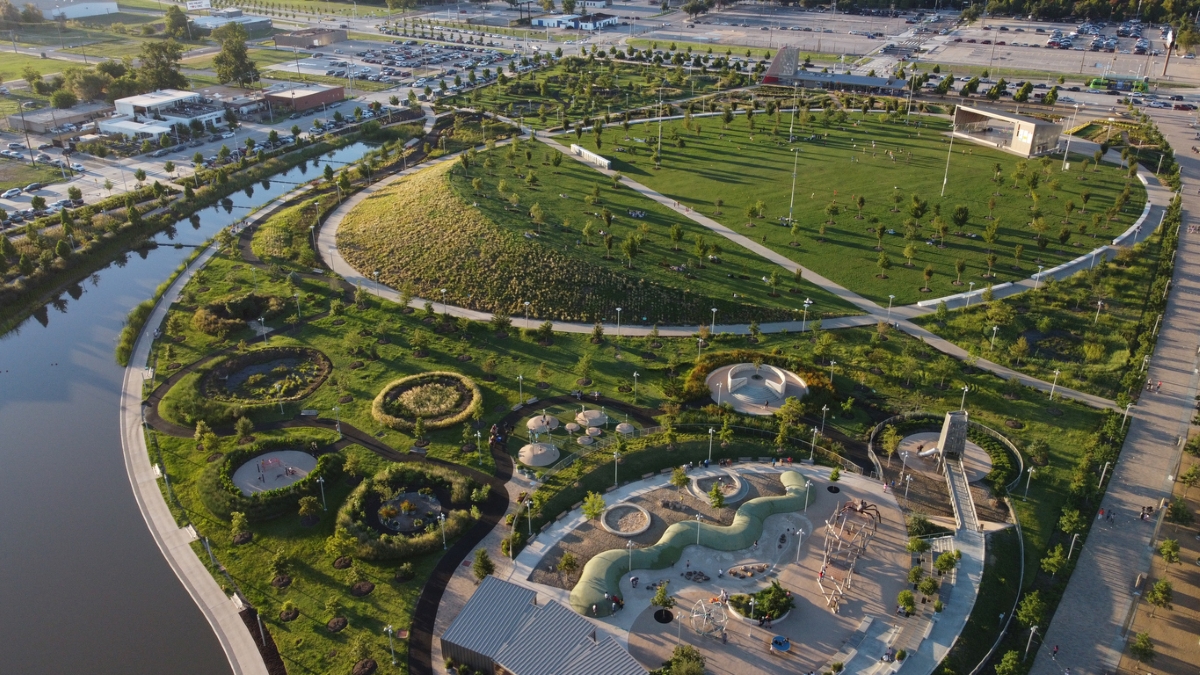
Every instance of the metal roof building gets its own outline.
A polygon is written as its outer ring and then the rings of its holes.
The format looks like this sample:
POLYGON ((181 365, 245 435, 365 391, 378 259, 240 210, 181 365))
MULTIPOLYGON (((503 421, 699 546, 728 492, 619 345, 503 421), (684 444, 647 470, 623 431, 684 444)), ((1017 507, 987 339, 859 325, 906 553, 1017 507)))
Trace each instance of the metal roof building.
POLYGON ((598 640, 595 626, 570 608, 553 601, 541 606, 536 604, 536 592, 489 575, 481 584, 440 638, 443 655, 474 669, 498 675, 646 675, 646 670, 627 651, 611 638, 598 640))

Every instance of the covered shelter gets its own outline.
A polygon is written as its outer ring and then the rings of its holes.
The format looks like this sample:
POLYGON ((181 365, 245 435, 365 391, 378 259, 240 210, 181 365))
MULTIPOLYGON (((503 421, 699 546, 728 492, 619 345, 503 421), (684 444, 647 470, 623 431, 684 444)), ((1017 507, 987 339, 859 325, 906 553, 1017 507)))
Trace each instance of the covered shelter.
POLYGON ((1063 128, 1061 124, 1040 119, 1013 114, 994 109, 960 106, 956 107, 954 115, 954 135, 983 145, 988 145, 1022 157, 1027 158, 1053 153, 1059 150, 1059 141, 1063 128))
POLYGON ((532 443, 524 445, 519 451, 518 459, 521 463, 527 466, 541 467, 550 465, 557 461, 560 455, 559 451, 554 445, 547 443, 532 443))

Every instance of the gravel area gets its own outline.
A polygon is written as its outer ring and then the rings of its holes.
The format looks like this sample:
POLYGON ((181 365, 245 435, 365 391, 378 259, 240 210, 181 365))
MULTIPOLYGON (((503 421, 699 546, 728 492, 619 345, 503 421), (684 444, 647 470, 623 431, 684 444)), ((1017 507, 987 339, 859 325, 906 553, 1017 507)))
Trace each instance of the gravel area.
MULTIPOLYGON (((685 490, 677 490, 668 486, 632 498, 623 503, 637 503, 651 514, 650 528, 642 534, 631 537, 623 537, 606 532, 597 521, 588 521, 570 533, 548 550, 529 577, 530 581, 569 590, 577 580, 578 571, 569 576, 555 569, 563 554, 568 551, 575 557, 579 571, 595 555, 610 549, 625 549, 627 541, 633 541, 637 547, 645 548, 656 543, 670 525, 680 521, 694 519, 697 513, 702 514, 707 522, 730 526, 736 508, 723 508, 717 513, 708 504, 693 497, 685 490), (662 506, 663 501, 682 503, 682 509, 673 509, 662 506)), ((761 496, 782 495, 784 491, 777 475, 742 474, 741 478, 748 483, 748 493, 744 502, 761 496)), ((631 516, 641 519, 641 514, 633 511, 621 517, 622 522, 631 516)))

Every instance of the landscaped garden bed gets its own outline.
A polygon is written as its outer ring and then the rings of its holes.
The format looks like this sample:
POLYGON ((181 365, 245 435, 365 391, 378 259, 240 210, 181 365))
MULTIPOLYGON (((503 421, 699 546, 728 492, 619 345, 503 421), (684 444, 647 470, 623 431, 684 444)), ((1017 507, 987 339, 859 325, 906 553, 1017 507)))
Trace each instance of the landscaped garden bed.
POLYGON ((309 395, 325 381, 332 369, 332 364, 325 355, 314 349, 295 347, 269 347, 230 357, 207 369, 199 385, 206 396, 223 401, 254 404, 290 400, 299 400, 309 395))
POLYGON ((453 372, 440 371, 420 374, 393 381, 384 387, 372 404, 372 414, 377 422, 395 429, 414 429, 419 419, 425 429, 439 429, 462 422, 481 410, 483 394, 473 380, 453 372))

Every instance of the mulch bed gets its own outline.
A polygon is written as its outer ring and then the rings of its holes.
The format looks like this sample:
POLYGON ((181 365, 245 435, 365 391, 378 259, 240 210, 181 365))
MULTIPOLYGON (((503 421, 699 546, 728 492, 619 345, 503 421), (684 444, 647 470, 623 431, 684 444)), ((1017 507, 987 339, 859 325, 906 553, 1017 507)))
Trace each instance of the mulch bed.
POLYGON ((588 378, 580 378, 576 380, 576 384, 580 386, 588 386, 592 384, 592 380, 588 378))
POLYGON ((424 358, 428 356, 428 352, 422 349, 418 349, 413 352, 413 356, 416 358, 424 358))
POLYGON ((542 347, 549 347, 553 345, 553 341, 551 340, 540 340, 536 343, 542 347))
POLYGON ((659 341, 654 341, 649 345, 653 349, 658 349, 662 348, 663 344, 659 341))
POLYGON ((253 539, 253 532, 243 532, 238 534, 233 537, 233 545, 242 545, 250 543, 253 539))
POLYGON ((462 354, 457 357, 457 360, 461 362, 468 362, 472 360, 472 356, 468 354, 462 354))
POLYGON ((270 632, 265 630, 265 636, 259 632, 256 611, 250 607, 239 612, 244 624, 251 634, 263 660, 269 675, 287 675, 287 670, 276 645, 270 632))
POLYGON ((301 517, 300 521, 303 527, 311 527, 317 524, 320 520, 319 516, 314 515, 310 516, 305 516, 301 517))
POLYGON ((272 580, 271 585, 279 589, 287 588, 292 582, 292 578, 285 574, 278 575, 272 580))
POLYGON ((353 370, 359 369, 365 366, 362 361, 354 361, 349 364, 349 368, 353 370))
POLYGON ((1046 412, 1051 415, 1057 417, 1062 416, 1063 412, 1060 408, 1051 407, 1046 409, 1046 412))
POLYGON ((299 609, 294 608, 289 611, 281 611, 279 617, 281 621, 285 622, 289 622, 295 620, 299 615, 299 609))
POLYGON ((632 391, 632 388, 626 385, 622 385, 618 387, 618 391, 622 393, 628 393, 632 391))
POLYGON ((343 617, 336 617, 327 622, 326 627, 329 632, 336 633, 344 629, 348 623, 347 619, 343 617))
POLYGON ((470 452, 476 452, 476 445, 473 443, 468 443, 460 446, 460 451, 465 453, 470 452))
POLYGON ((345 324, 345 320, 338 318, 340 319, 335 319, 332 323, 332 325, 336 326, 340 326, 345 324))
POLYGON ((498 378, 496 374, 485 373, 481 377, 484 381, 491 382, 495 382, 498 378))
POLYGON ((381 337, 377 339, 377 344, 384 345, 389 344, 389 340, 385 337, 381 337))
POLYGON ((211 463, 220 459, 223 457, 223 453, 218 452, 214 452, 209 455, 206 459, 207 463, 211 463))
POLYGON ((172 362, 167 365, 167 369, 170 370, 175 370, 181 367, 182 365, 181 363, 177 362, 172 362))
POLYGON ((535 386, 539 389, 548 389, 550 385, 548 382, 537 382, 535 386))
POLYGON ((341 556, 336 559, 333 563, 333 567, 340 570, 345 569, 350 567, 352 563, 352 559, 348 556, 341 556))
POLYGON ((406 582, 414 578, 414 575, 406 574, 398 570, 394 575, 394 581, 401 583, 406 582))
POLYGON ((421 439, 414 441, 413 446, 421 448, 427 447, 431 442, 427 439, 421 439))
POLYGON ((377 664, 375 660, 370 658, 359 661, 355 664, 352 670, 352 675, 371 675, 377 671, 377 664))
POLYGON ((362 581, 354 584, 350 590, 350 594, 355 597, 362 597, 368 595, 375 589, 375 585, 371 582, 367 581, 362 581))
POLYGON ((1005 420, 1005 426, 1014 429, 1020 429, 1024 427, 1024 424, 1018 420, 1014 419, 1009 419, 1005 420))
POLYGON ((344 395, 346 396, 339 397, 338 402, 342 404, 349 403, 353 401, 353 397, 349 395, 344 395))

